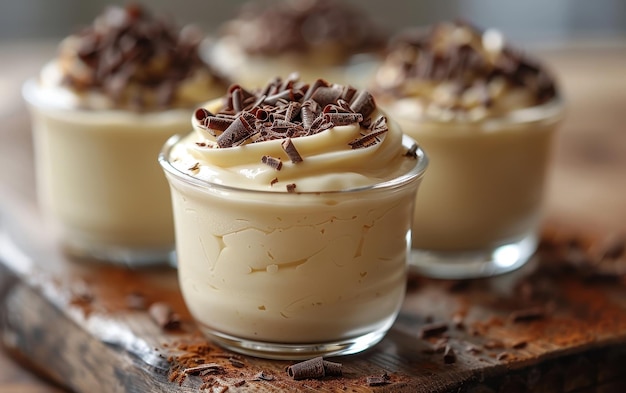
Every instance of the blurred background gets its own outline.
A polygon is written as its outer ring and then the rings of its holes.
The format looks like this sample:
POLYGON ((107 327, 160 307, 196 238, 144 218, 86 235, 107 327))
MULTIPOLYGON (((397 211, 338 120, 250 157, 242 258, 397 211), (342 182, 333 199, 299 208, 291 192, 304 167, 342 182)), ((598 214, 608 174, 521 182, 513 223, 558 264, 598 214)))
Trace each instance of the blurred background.
MULTIPOLYGON (((384 26, 393 31, 404 27, 428 24, 443 20, 463 17, 481 26, 500 28, 512 41, 528 45, 542 45, 553 44, 572 39, 600 39, 626 35, 626 1, 620 0, 443 0, 436 1, 393 0, 336 0, 352 2, 367 10, 384 26)), ((72 33, 79 27, 87 24, 108 4, 125 4, 125 1, 90 0, 0 0, 0 40, 15 40, 45 38, 57 39, 72 33)), ((213 33, 223 21, 234 16, 243 0, 216 1, 198 0, 144 0, 139 2, 157 11, 172 14, 179 23, 193 23, 202 27, 206 33, 213 33)))

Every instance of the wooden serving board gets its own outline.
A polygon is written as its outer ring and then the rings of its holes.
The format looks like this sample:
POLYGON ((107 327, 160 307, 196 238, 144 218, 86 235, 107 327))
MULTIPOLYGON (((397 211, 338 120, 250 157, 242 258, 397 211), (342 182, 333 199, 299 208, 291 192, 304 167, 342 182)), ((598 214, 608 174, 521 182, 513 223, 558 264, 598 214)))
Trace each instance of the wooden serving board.
POLYGON ((546 227, 542 248, 532 262, 517 272, 496 278, 461 282, 428 280, 411 275, 404 307, 392 329, 380 344, 365 353, 329 359, 343 364, 343 376, 295 382, 284 369, 295 362, 265 360, 233 354, 204 340, 191 320, 178 291, 176 272, 173 268, 134 270, 69 259, 57 247, 32 203, 3 198, 0 243, 0 329, 4 345, 29 361, 33 368, 75 392, 268 392, 272 391, 427 392, 549 392, 626 391, 626 375, 622 372, 626 356, 626 281, 622 273, 626 264, 622 242, 604 237, 582 237, 568 225, 556 223, 546 227), (155 303, 169 305, 182 321, 177 329, 166 329, 156 323, 148 309, 155 303), (206 376, 184 374, 186 367, 213 362, 206 376), (371 386, 371 377, 378 377, 381 386, 371 386), (444 354, 447 345, 455 354, 444 354))

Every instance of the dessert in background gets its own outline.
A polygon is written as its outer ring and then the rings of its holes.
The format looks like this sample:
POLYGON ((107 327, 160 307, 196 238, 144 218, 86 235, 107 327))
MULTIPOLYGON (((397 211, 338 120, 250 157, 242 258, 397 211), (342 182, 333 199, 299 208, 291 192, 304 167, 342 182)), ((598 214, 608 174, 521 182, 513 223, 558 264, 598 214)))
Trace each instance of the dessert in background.
POLYGON ((420 191, 420 198, 416 208, 412 241, 414 250, 411 264, 425 275, 450 278, 461 278, 491 275, 515 269, 525 263, 536 248, 536 233, 540 224, 542 199, 549 161, 553 133, 563 114, 563 105, 553 78, 543 64, 507 44, 501 33, 492 29, 483 31, 465 22, 446 22, 434 26, 430 29, 405 31, 393 39, 385 59, 377 71, 372 90, 379 103, 407 134, 415 138, 428 153, 431 160, 429 174, 420 191))
POLYGON ((404 297, 410 229, 416 192, 426 167, 426 157, 413 141, 401 133, 397 125, 377 109, 374 99, 368 92, 319 80, 310 85, 293 78, 276 79, 263 88, 253 92, 236 85, 231 87, 225 100, 216 100, 197 110, 193 121, 194 132, 181 139, 174 137, 163 150, 160 160, 172 188, 180 286, 188 308, 205 334, 218 343, 236 351, 269 358, 304 358, 321 354, 346 354, 361 351, 377 343, 392 325, 404 297))
POLYGON ((156 159, 162 145, 171 135, 188 131, 190 118, 196 106, 223 93, 228 85, 202 61, 197 48, 203 37, 201 32, 189 25, 180 29, 168 20, 154 15, 136 4, 125 7, 109 7, 87 27, 61 41, 57 57, 44 66, 39 77, 25 83, 23 92, 31 111, 33 127, 39 198, 43 211, 58 228, 60 238, 66 249, 74 254, 133 265, 166 262, 175 246, 169 191, 156 159))
POLYGON ((344 83, 358 84, 370 77, 373 66, 386 42, 387 35, 364 11, 343 1, 323 0, 285 0, 274 2, 251 2, 242 7, 238 16, 222 26, 219 36, 206 52, 207 60, 234 81, 245 86, 262 87, 276 75, 287 75, 297 71, 303 81, 313 82, 318 78, 344 83))

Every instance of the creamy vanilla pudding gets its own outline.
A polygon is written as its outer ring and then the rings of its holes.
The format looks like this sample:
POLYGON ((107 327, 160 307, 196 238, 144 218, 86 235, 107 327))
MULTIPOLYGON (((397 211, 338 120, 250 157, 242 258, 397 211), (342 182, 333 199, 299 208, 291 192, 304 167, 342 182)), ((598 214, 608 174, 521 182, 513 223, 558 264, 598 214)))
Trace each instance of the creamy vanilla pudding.
POLYGON ((198 54, 198 46, 203 36, 191 26, 178 29, 137 6, 123 7, 110 7, 84 30, 67 38, 60 44, 58 57, 45 65, 39 77, 24 84, 24 96, 29 104, 32 116, 39 198, 43 211, 58 227, 63 244, 72 253, 117 262, 132 264, 166 262, 174 247, 174 236, 169 189, 156 160, 160 148, 171 135, 187 131, 193 110, 199 104, 223 94, 228 85, 204 64, 198 54))
POLYGON ((193 119, 194 132, 180 139, 176 138, 165 147, 160 159, 171 186, 175 222, 180 286, 189 309, 205 333, 218 343, 237 351, 270 358, 300 358, 323 353, 346 354, 363 350, 379 341, 394 321, 404 296, 411 221, 416 192, 426 166, 426 157, 413 141, 401 133, 397 125, 379 111, 369 93, 319 80, 310 86, 293 79, 277 79, 261 90, 250 92, 236 85, 230 88, 226 99, 214 101, 197 110, 193 119))
POLYGON ((412 31, 401 34, 391 44, 386 58, 376 73, 373 89, 380 105, 399 123, 403 131, 417 140, 428 153, 431 160, 429 174, 420 190, 420 199, 416 206, 411 246, 415 249, 412 263, 422 273, 436 277, 461 278, 496 274, 521 266, 535 250, 537 229, 540 223, 543 192, 546 179, 553 133, 562 116, 562 105, 553 78, 543 65, 506 45, 501 34, 494 30, 481 31, 465 23, 441 23, 428 31, 412 31))
POLYGON ((341 83, 357 84, 370 77, 387 39, 387 34, 363 11, 344 2, 329 0, 283 0, 268 7, 267 3, 251 2, 242 7, 237 17, 224 24, 217 39, 207 46, 206 56, 209 62, 234 81, 244 86, 262 87, 276 75, 287 75, 293 72, 298 72, 302 81, 312 82, 319 78, 341 83))

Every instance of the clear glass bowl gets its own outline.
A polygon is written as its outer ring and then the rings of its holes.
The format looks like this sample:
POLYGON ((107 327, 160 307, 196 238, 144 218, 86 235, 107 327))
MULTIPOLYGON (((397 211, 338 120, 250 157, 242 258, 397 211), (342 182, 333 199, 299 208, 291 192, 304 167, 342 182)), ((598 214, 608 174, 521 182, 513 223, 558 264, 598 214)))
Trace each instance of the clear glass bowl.
MULTIPOLYGON (((418 150, 415 165, 399 177, 371 186, 333 192, 311 192, 297 193, 250 190, 204 181, 179 171, 169 160, 171 150, 180 139, 174 136, 164 147, 159 159, 171 186, 175 225, 180 287, 189 310, 206 336, 226 348, 254 356, 279 359, 299 359, 322 355, 352 354, 367 349, 381 340, 394 321, 404 298, 412 216, 416 192, 427 165, 427 159, 422 150, 418 150)), ((403 144, 408 150, 415 142, 404 135, 403 144)))
POLYGON ((430 160, 429 173, 420 189, 419 201, 416 205, 413 228, 411 268, 428 277, 452 279, 475 278, 501 274, 519 268, 527 262, 536 249, 538 228, 541 222, 543 196, 548 173, 553 136, 564 115, 564 103, 559 97, 543 105, 513 111, 504 116, 477 121, 444 121, 418 116, 411 118, 396 110, 393 105, 382 105, 390 116, 399 123, 403 131, 416 140, 428 153, 430 160))

